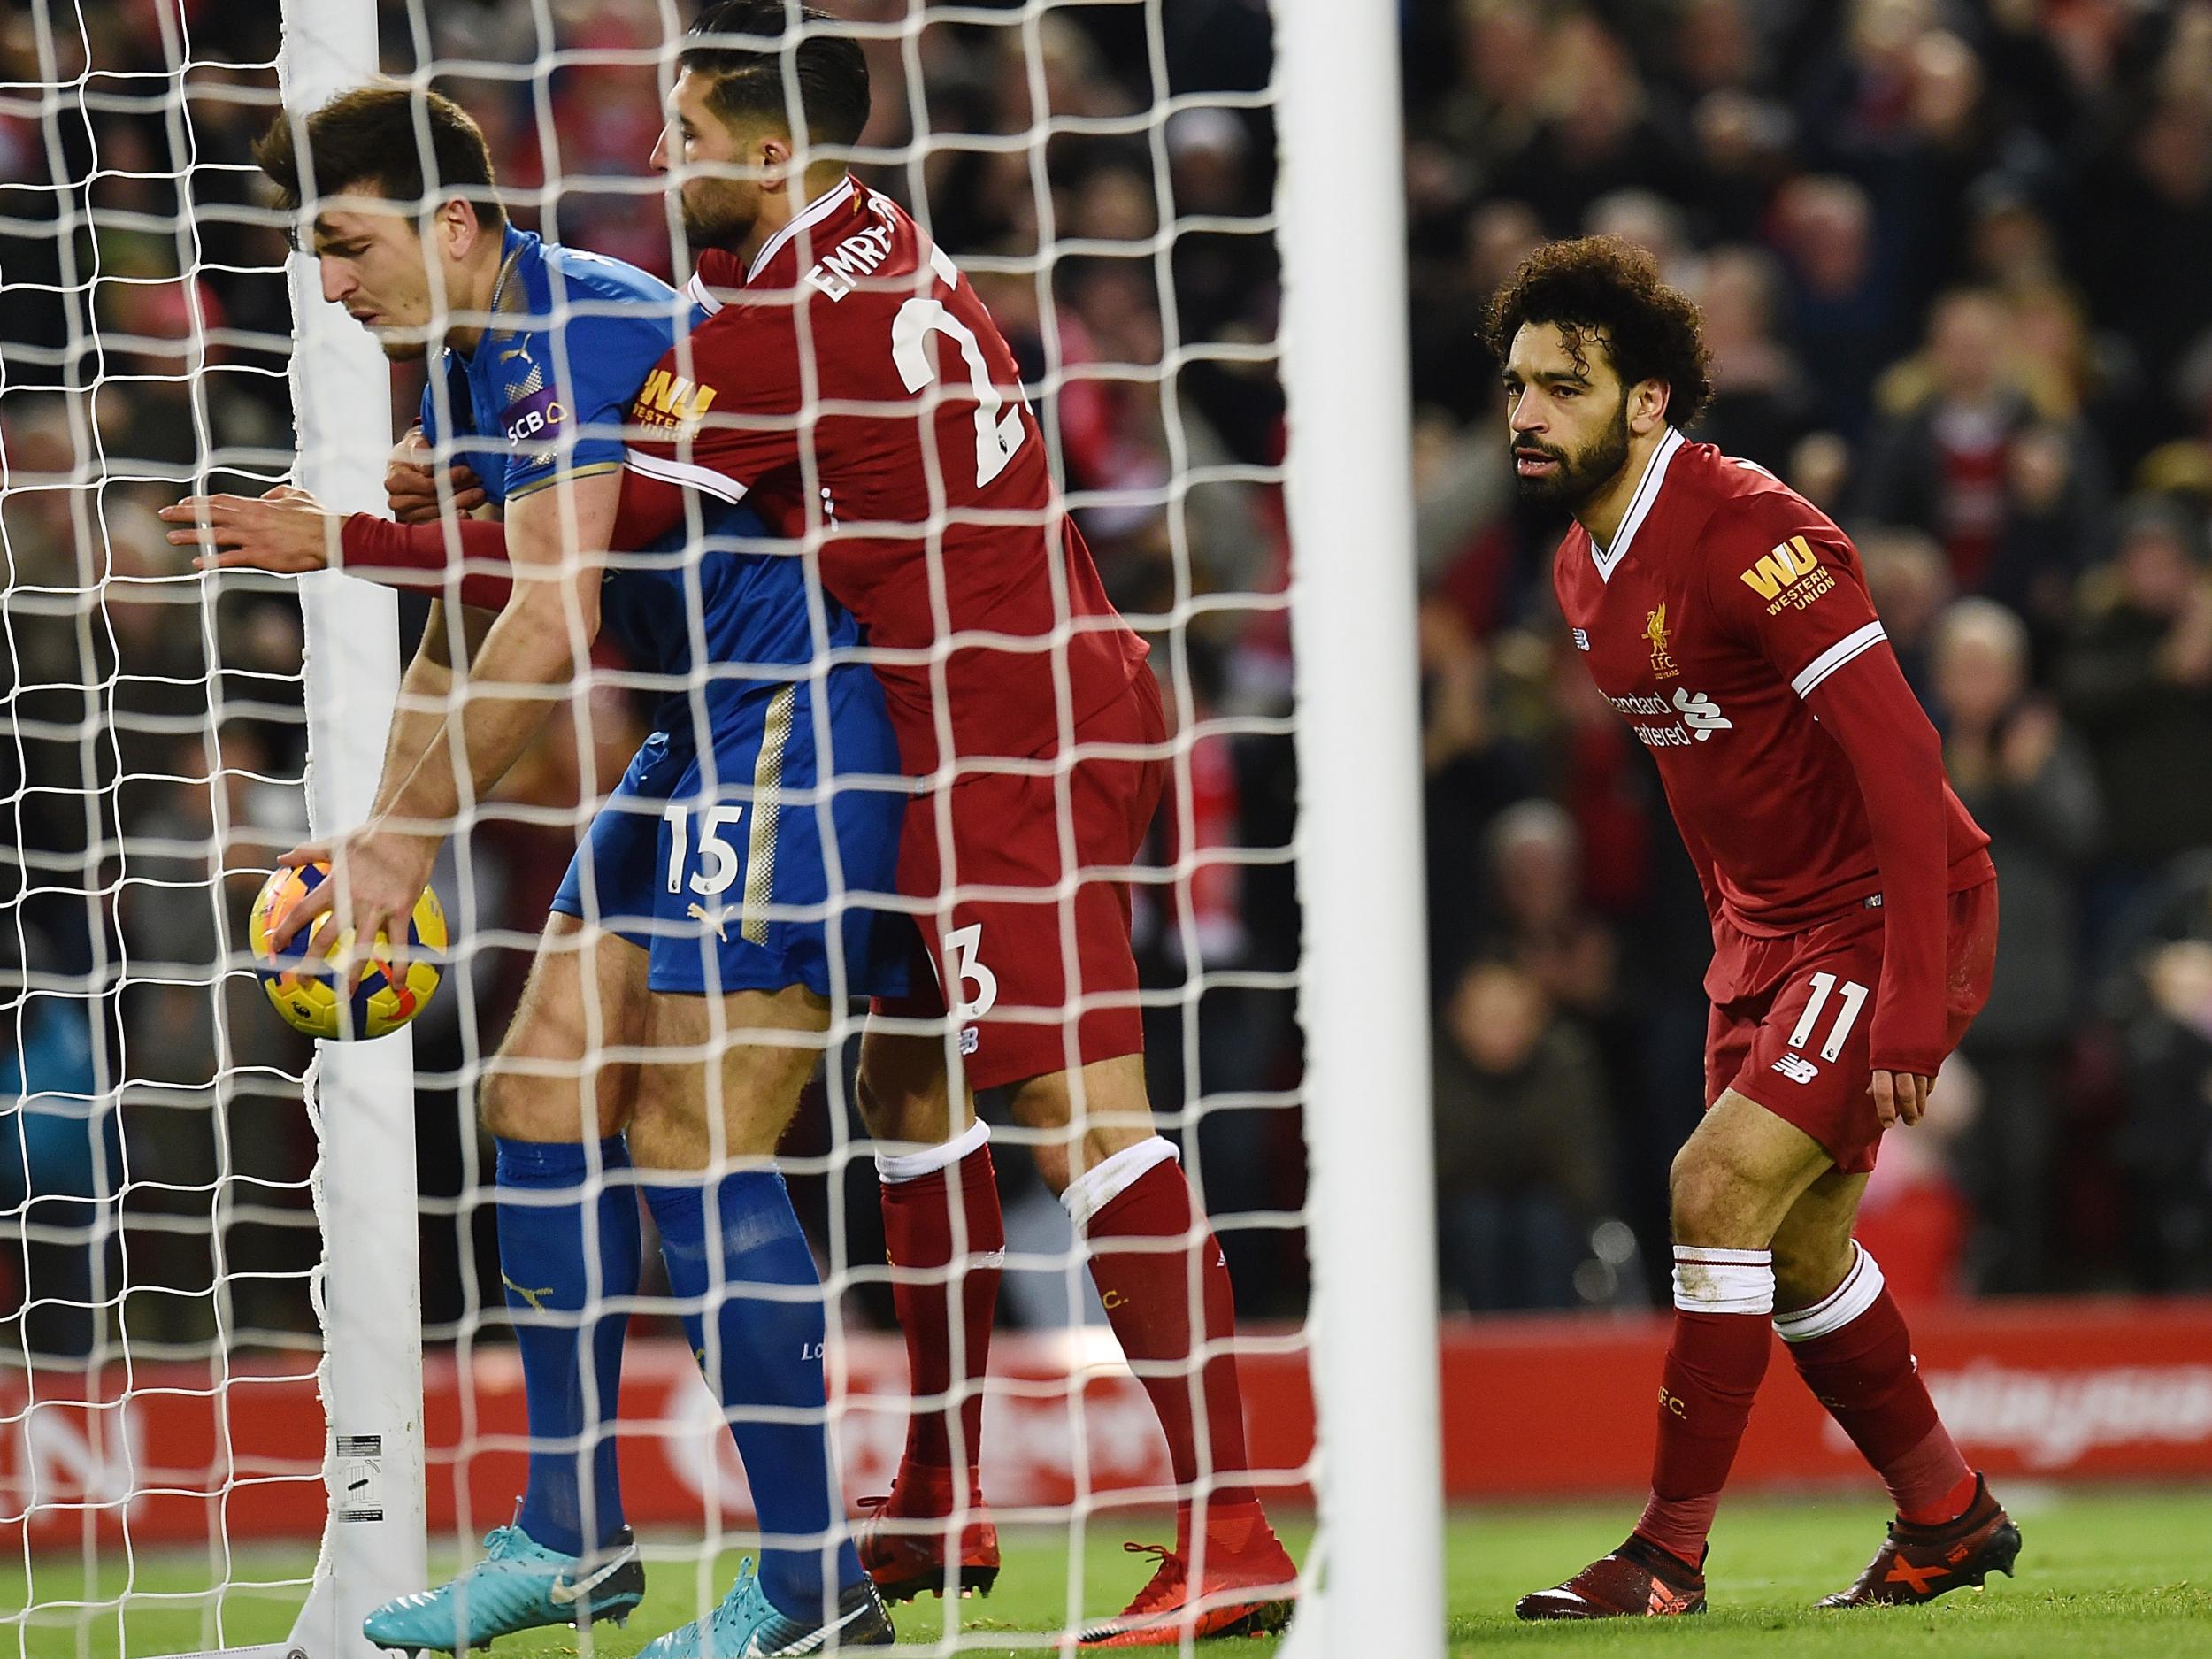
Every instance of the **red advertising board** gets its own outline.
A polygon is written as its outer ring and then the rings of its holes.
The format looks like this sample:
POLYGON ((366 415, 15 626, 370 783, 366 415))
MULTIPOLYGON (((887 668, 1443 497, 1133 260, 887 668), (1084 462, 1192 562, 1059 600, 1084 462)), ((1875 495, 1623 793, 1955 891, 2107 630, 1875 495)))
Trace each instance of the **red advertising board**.
MULTIPOLYGON (((312 1373, 296 1361, 241 1363, 220 1377, 200 1366, 149 1366, 88 1379, 58 1373, 0 1372, 0 1545, 75 1545, 87 1532, 140 1542, 316 1534, 326 1513, 320 1471, 325 1427, 312 1373)), ((2212 1300, 2053 1302, 1922 1310, 1915 1319, 1921 1368, 1969 1458, 1995 1474, 2212 1478, 2212 1300)), ((1452 1321, 1444 1327, 1445 1490, 1459 1502, 1638 1491, 1646 1479, 1664 1317, 1452 1321)), ((1077 1340, 1005 1336, 995 1346, 986 1437, 986 1488, 1004 1509, 1065 1506, 1084 1491, 1140 1502, 1169 1477, 1149 1407, 1102 1332, 1077 1340)), ((634 1341, 626 1363, 622 1440, 626 1509, 639 1525, 699 1528, 711 1510, 740 1522, 751 1513, 741 1471, 710 1397, 680 1343, 634 1341)), ((433 1532, 480 1531, 507 1518, 522 1480, 526 1418, 514 1350, 487 1342, 464 1364, 449 1353, 433 1358, 425 1378, 433 1532)), ((1734 1473, 1738 1487, 1866 1479, 1855 1455, 1797 1380, 1779 1347, 1734 1473)), ((849 1496, 886 1490, 904 1431, 904 1356, 895 1339, 869 1334, 843 1342, 839 1440, 849 1496)), ((1304 1353, 1289 1333, 1254 1333, 1240 1359, 1255 1462, 1279 1489, 1303 1492, 1313 1447, 1313 1406, 1304 1353)))

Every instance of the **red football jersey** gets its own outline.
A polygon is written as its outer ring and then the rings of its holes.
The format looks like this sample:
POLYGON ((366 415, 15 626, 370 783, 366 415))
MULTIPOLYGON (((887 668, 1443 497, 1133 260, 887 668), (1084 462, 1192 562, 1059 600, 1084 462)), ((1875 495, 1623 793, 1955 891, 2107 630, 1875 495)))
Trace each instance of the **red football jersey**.
POLYGON ((1714 905, 1753 935, 1792 933, 1855 905, 1883 904, 1890 942, 1874 1024, 1876 1063, 1907 1071, 1938 1048, 1928 1009, 1942 1010, 1943 895, 1992 878, 1986 837, 1944 780, 1934 730, 1909 693, 1868 594, 1855 549, 1831 520, 1770 473, 1669 430, 1655 450, 1611 546, 1601 552, 1578 523, 1557 551, 1554 579, 1563 613, 1598 686, 1654 754, 1670 804, 1714 905))
POLYGON ((704 252, 689 291, 710 315, 664 359, 640 393, 630 419, 653 434, 630 445, 617 546, 637 545, 680 521, 683 487, 750 503, 777 534, 814 541, 823 587, 865 627, 910 775, 935 770, 946 735, 956 757, 1048 756, 1086 718, 1126 696, 1148 649, 1112 609, 1087 548, 1053 488, 1042 433, 1023 397, 1014 357, 971 284, 898 205, 849 177, 795 216, 743 270, 730 253, 704 252))

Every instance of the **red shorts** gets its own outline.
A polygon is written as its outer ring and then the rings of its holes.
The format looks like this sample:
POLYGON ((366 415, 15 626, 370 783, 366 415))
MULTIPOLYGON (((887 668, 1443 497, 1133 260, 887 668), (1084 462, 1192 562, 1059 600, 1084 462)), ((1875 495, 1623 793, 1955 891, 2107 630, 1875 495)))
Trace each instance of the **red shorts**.
MULTIPOLYGON (((1825 1149, 1841 1171, 1863 1172, 1873 1169, 1882 1130, 1870 1095, 1870 1028, 1884 949, 1884 913, 1876 909, 1852 911, 1804 933, 1770 939, 1744 934, 1723 919, 1705 988, 1713 999, 1706 1046, 1707 1104, 1732 1088, 1805 1132, 1825 1149)), ((1994 962, 1998 913, 1996 883, 1989 879, 1948 897, 1945 1053, 1955 1048, 1989 996, 1994 962)))
MULTIPOLYGON (((989 772, 969 775, 943 793, 918 796, 906 811, 897 879, 901 895, 940 902, 936 915, 919 917, 913 995, 874 1002, 878 1013, 925 1019, 945 1017, 944 987, 956 984, 967 1082, 979 1090, 1024 1080, 1143 1050, 1126 871, 1138 858, 1169 772, 1164 757, 1095 756, 1080 758, 1066 775, 1065 809, 1056 776, 989 772), (1068 871, 1062 841, 1064 815, 1073 841, 1073 883, 1064 895, 1058 889, 1068 871), (940 809, 949 813, 952 857, 941 856, 940 809)), ((1077 745, 1160 745, 1167 735, 1159 688, 1150 672, 1140 672, 1127 696, 1084 719, 1074 733, 1077 745)))

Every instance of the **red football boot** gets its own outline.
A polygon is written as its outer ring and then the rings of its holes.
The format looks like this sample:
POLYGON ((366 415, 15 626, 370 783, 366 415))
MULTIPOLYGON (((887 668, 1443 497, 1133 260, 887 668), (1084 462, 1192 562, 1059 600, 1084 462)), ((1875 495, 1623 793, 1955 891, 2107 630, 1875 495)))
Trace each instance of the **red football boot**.
POLYGON ((1279 1630, 1287 1623, 1296 1590, 1297 1569, 1271 1528, 1259 1504, 1254 1502, 1214 1508, 1207 1521, 1202 1583, 1192 1585, 1187 1556, 1163 1545, 1125 1544, 1126 1551, 1156 1557, 1156 1572, 1119 1616, 1082 1630, 1078 1640, 1085 1649, 1179 1647, 1187 1634, 1193 1640, 1258 1635, 1279 1630))
MULTIPOLYGON (((942 1596, 948 1583, 947 1544, 957 1497, 954 1471, 903 1464, 889 1494, 862 1499, 859 1506, 869 1513, 857 1530, 856 1543, 860 1561, 887 1601, 910 1601, 926 1591, 942 1596)), ((976 1485, 969 1485, 965 1519, 959 1528, 957 1563, 951 1577, 959 1595, 989 1594, 1000 1571, 1001 1556, 997 1533, 976 1485)))
POLYGON ((2023 1541, 2018 1529, 1988 1491, 1985 1479, 1977 1473, 1974 1501, 1962 1516, 1948 1523, 1927 1527, 1895 1519, 1872 1562, 1851 1587, 1824 1598, 1816 1605, 1825 1608, 1924 1603, 1962 1586, 1980 1586, 1992 1571, 2011 1576, 2023 1541))
POLYGON ((1525 1596, 1516 1604, 1516 1615, 1523 1620, 1702 1615, 1707 1610, 1703 1570, 1691 1567, 1668 1550, 1633 1533, 1622 1546, 1557 1586, 1525 1596))

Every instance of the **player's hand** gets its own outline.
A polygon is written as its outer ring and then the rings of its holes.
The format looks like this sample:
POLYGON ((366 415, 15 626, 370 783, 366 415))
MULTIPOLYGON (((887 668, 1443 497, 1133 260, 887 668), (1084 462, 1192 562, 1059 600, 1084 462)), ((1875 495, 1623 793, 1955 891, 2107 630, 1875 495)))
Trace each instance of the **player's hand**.
POLYGON ((1932 1079, 1914 1074, 1877 1069, 1872 1071, 1869 1091, 1874 1102, 1878 1120, 1885 1130, 1901 1123, 1909 1127, 1917 1125, 1925 1115, 1932 1079))
POLYGON ((197 569, 253 568, 280 574, 297 574, 325 568, 336 560, 343 516, 330 511, 311 492, 290 486, 278 486, 257 498, 225 495, 188 497, 158 511, 158 517, 173 526, 165 536, 169 544, 211 549, 192 561, 197 569))
POLYGON ((329 937, 345 938, 349 930, 353 946, 342 959, 343 996, 351 997, 373 954, 382 960, 403 960, 413 909, 432 872, 439 839, 401 833, 373 821, 345 837, 334 847, 310 844, 292 850, 277 862, 286 868, 326 861, 333 875, 270 923, 271 947, 280 952, 326 914, 333 917, 329 937), (380 933, 387 942, 380 949, 374 942, 380 933))
MULTIPOLYGON (((388 507, 394 518, 403 525, 434 523, 446 514, 446 503, 441 500, 434 461, 434 450, 423 438, 420 427, 416 426, 392 449, 385 479, 388 507)), ((465 465, 455 465, 446 469, 452 511, 465 513, 488 503, 488 496, 477 475, 465 465)))

